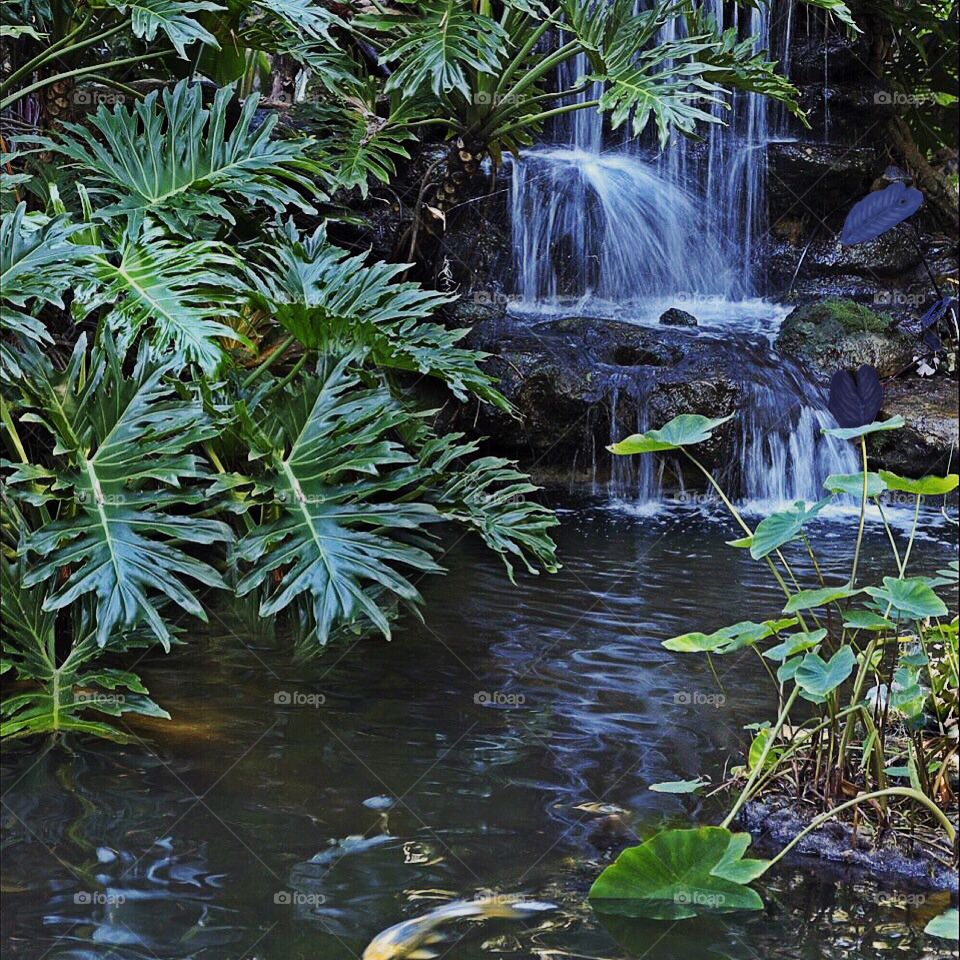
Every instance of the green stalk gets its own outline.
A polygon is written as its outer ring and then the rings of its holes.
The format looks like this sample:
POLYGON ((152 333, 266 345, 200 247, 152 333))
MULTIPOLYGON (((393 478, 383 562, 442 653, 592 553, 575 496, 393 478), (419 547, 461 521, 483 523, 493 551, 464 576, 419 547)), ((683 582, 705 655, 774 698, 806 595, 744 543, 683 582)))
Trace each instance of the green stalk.
POLYGON ((860 440, 863 468, 863 477, 862 492, 857 537, 849 585, 851 589, 855 586, 856 577, 864 532, 868 482, 868 461, 866 448, 865 437, 861 435, 860 440))
MULTIPOLYGON (((703 473, 735 520, 749 537, 753 537, 753 530, 744 520, 740 513, 726 495, 722 488, 705 466, 683 447, 681 452, 703 473)), ((771 572, 787 599, 793 596, 788 586, 768 556, 764 558, 771 572)), ((798 613, 798 621, 805 632, 808 627, 802 615, 798 613)), ((777 555, 788 571, 793 576, 785 559, 778 550, 777 555)))
POLYGON ((518 129, 523 128, 556 116, 579 110, 598 106, 599 100, 589 100, 567 105, 526 117, 521 120, 503 127, 496 132, 497 137, 502 137, 518 129))
POLYGON ((246 377, 242 383, 242 388, 245 389, 251 386, 289 347, 296 339, 292 334, 286 338, 279 346, 246 377))
POLYGON ((509 81, 554 20, 555 12, 550 17, 533 30, 527 40, 506 68, 495 89, 498 94, 509 81))
POLYGON ((917 493, 911 532, 900 572, 899 580, 904 578, 907 567, 912 550, 918 526, 918 521, 922 495, 917 493))
POLYGON ((891 546, 901 579, 904 573, 904 567, 901 560, 895 539, 878 497, 877 502, 877 506, 891 546))
POLYGON ((10 88, 20 77, 28 75, 44 63, 56 56, 63 49, 69 45, 71 40, 85 29, 93 15, 88 13, 78 26, 60 39, 43 50, 25 64, 11 73, 0 85, 0 95, 10 88))
POLYGON ((789 713, 799 694, 799 688, 795 684, 793 689, 778 717, 775 725, 765 743, 763 751, 738 798, 721 825, 722 827, 727 828, 743 805, 748 800, 755 783, 761 772, 767 757, 789 715, 789 713))
POLYGON ((66 71, 36 82, 0 100, 0 110, 8 108, 9 106, 35 91, 63 80, 87 75, 120 66, 168 56, 168 51, 162 51, 134 56, 76 69, 66 71))
POLYGON ((848 809, 873 799, 891 796, 904 796, 928 808, 944 829, 952 845, 956 842, 956 831, 944 813, 928 798, 914 789, 902 787, 892 787, 870 793, 860 795, 816 817, 773 858, 769 862, 767 870, 780 860, 809 833, 825 822, 848 809))

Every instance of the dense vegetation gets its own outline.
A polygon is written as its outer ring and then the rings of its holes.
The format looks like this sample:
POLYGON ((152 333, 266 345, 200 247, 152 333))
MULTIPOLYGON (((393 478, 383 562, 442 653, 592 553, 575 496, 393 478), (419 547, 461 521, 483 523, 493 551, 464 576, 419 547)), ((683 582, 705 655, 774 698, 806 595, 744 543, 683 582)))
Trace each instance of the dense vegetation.
MULTIPOLYGON (((506 405, 472 353, 456 346, 461 334, 431 318, 450 299, 404 279, 406 265, 369 262, 332 244, 326 227, 345 191, 390 179, 419 128, 447 130, 452 144, 446 179, 423 214, 442 219, 444 202, 467 185, 481 158, 521 147, 556 112, 598 108, 638 133, 652 123, 661 139, 716 119, 701 106, 735 88, 760 91, 795 107, 789 84, 730 31, 722 34, 695 3, 658 3, 638 14, 631 3, 452 3, 340 5, 262 0, 229 4, 145 0, 135 3, 3 3, 3 30, 13 52, 0 88, 11 143, 3 157, 3 423, 9 459, 3 497, 5 661, 25 685, 5 702, 4 734, 18 736, 67 729, 123 737, 97 714, 159 710, 117 654, 155 643, 170 647, 184 614, 200 617, 218 592, 258 596, 262 617, 292 614, 315 643, 372 629, 390 637, 390 619, 418 602, 417 578, 440 570, 435 529, 446 521, 474 531, 512 567, 555 569, 551 513, 529 497, 535 488, 510 462, 479 454, 476 442, 438 429, 419 380, 439 380, 454 400, 506 405), (273 106, 308 99, 310 123, 277 130, 278 110, 262 110, 256 87, 269 92, 273 106), (548 86, 555 67, 583 53, 592 72, 559 91, 548 86), (564 40, 546 55, 537 47, 544 34, 562 27, 564 40), (596 80, 605 92, 596 102, 574 96, 596 80), (658 41, 664 25, 683 22, 676 41, 658 41)), ((817 2, 849 21, 844 5, 817 2)))
MULTIPOLYGON (((803 120, 795 89, 751 39, 719 27, 695 0, 657 0, 638 12, 634 0, 403 0, 337 3, 320 0, 2 0, 2 157, 0 416, 3 425, 2 574, 4 738, 71 732, 127 741, 124 712, 166 717, 133 668, 146 650, 184 643, 185 625, 227 598, 252 598, 261 619, 284 618, 302 656, 347 638, 390 637, 398 617, 418 614, 421 578, 441 572, 447 537, 474 534, 502 559, 510 576, 555 571, 554 517, 523 470, 447 424, 446 408, 474 402, 517 415, 444 313, 455 295, 425 288, 421 268, 452 210, 561 114, 588 109, 660 147, 722 121, 715 107, 740 90, 767 96, 803 120), (423 172, 402 257, 387 263, 337 242, 351 204, 393 184, 425 140, 442 145, 423 172)), ((956 859, 948 770, 956 759, 957 627, 938 592, 957 581, 956 563, 931 576, 907 575, 923 498, 951 494, 957 475, 913 480, 869 468, 863 436, 899 425, 871 420, 833 432, 861 449, 863 473, 829 477, 824 501, 779 511, 752 528, 705 470, 745 536, 730 544, 764 563, 784 593, 783 616, 673 637, 663 645, 678 655, 756 656, 771 680, 779 713, 754 727, 745 763, 730 773, 738 794, 721 826, 664 831, 626 852, 599 877, 590 896, 603 909, 678 920, 703 906, 676 899, 683 887, 650 879, 665 860, 723 910, 760 908, 750 884, 777 861, 743 859, 750 839, 729 829, 749 802, 772 794, 802 799, 818 808, 810 828, 854 808, 877 829, 918 830, 944 863, 956 859), (893 551, 890 575, 865 585, 859 565, 866 509, 887 489, 916 497, 914 528, 903 545, 882 518, 893 551), (859 498, 860 517, 847 581, 826 583, 805 529, 833 496, 859 498), (818 580, 802 585, 788 554, 801 544, 818 580)), ((956 220, 956 191, 932 165, 937 144, 956 140, 956 63, 937 54, 957 46, 955 4, 805 0, 837 28, 869 35, 876 77, 913 98, 890 125, 892 147, 910 162, 938 218, 956 220)), ((689 452, 724 420, 685 416, 614 446, 613 453, 689 452)), ((707 784, 700 780, 656 784, 662 792, 693 793, 707 784)), ((939 321, 956 301, 938 295, 939 321)))

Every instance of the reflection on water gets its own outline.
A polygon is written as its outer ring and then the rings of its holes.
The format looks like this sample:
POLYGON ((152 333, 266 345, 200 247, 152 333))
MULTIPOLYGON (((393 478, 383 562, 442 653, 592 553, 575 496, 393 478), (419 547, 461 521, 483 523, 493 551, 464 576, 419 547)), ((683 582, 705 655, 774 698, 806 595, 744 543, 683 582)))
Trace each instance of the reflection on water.
MULTIPOLYGON (((510 588, 496 561, 465 541, 450 545, 448 577, 426 583, 427 623, 407 625, 390 644, 377 639, 332 649, 308 665, 294 663, 282 638, 254 634, 247 610, 223 608, 208 630, 171 655, 154 655, 138 667, 174 722, 137 721, 141 743, 125 746, 76 742, 44 752, 35 742, 10 748, 4 757, 4 955, 14 959, 337 960, 358 957, 376 932, 452 899, 499 892, 559 903, 560 911, 536 919, 458 926, 443 956, 465 960, 487 957, 695 958, 946 957, 953 953, 921 933, 926 920, 945 906, 943 897, 917 898, 788 868, 760 883, 767 906, 763 915, 666 923, 597 918, 584 902, 585 890, 608 854, 665 821, 681 824, 717 813, 696 798, 650 793, 648 784, 705 773, 719 780, 728 751, 747 740, 741 726, 768 715, 772 697, 754 660, 718 663, 722 691, 701 659, 671 656, 659 642, 677 632, 774 615, 782 602, 743 553, 723 546, 732 531, 693 507, 642 517, 600 505, 580 505, 562 516, 562 573, 510 588)), ((827 568, 842 570, 850 519, 839 517, 824 525, 827 568)), ((934 566, 955 551, 926 539, 916 547, 919 564, 934 566)), ((879 556, 886 542, 875 535, 867 549, 879 556)))

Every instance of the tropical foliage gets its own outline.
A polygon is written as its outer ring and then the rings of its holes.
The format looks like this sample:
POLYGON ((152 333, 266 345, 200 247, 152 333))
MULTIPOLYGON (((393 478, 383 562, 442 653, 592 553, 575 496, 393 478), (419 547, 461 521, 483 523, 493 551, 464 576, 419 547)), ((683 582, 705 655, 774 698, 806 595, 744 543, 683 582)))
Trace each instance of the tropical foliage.
POLYGON ((713 108, 736 89, 759 91, 796 108, 791 88, 749 40, 720 32, 696 2, 658 2, 638 14, 632 2, 362 3, 178 0, 83 2, 3 2, 1 27, 11 50, 0 85, 5 124, 0 269, 3 284, 2 413, 6 451, 3 497, 5 660, 20 684, 5 706, 5 733, 17 736, 71 727, 123 737, 94 714, 157 711, 136 675, 112 666, 134 647, 175 644, 183 617, 203 618, 218 594, 257 597, 262 617, 294 617, 317 647, 345 635, 390 634, 398 612, 418 606, 420 578, 440 571, 440 534, 450 524, 476 534, 514 570, 555 570, 551 513, 536 502, 536 489, 511 462, 484 455, 475 441, 439 429, 433 404, 477 402, 510 410, 473 353, 439 317, 451 298, 409 280, 409 263, 383 263, 334 243, 329 226, 344 190, 388 182, 419 139, 439 132, 452 146, 442 195, 468 184, 481 157, 517 150, 558 113, 591 108, 660 141, 722 120, 713 108))
MULTIPOLYGON (((775 718, 754 722, 743 763, 732 770, 737 796, 721 825, 690 830, 664 830, 624 853, 598 877, 589 895, 599 911, 674 919, 734 909, 761 909, 763 900, 747 885, 784 857, 808 833, 830 819, 853 811, 879 835, 899 817, 930 832, 930 843, 950 863, 957 833, 947 814, 955 800, 950 783, 950 763, 957 757, 958 621, 938 593, 956 588, 960 568, 955 560, 932 576, 908 574, 924 498, 943 497, 958 489, 958 474, 909 480, 888 471, 870 472, 865 437, 904 426, 901 418, 828 428, 824 432, 861 448, 862 473, 827 477, 827 496, 813 505, 799 502, 769 515, 752 527, 690 450, 728 420, 682 414, 661 428, 624 439, 609 449, 619 455, 673 452, 685 456, 717 491, 743 535, 729 544, 765 564, 783 593, 784 606, 760 623, 744 621, 707 632, 690 632, 663 641, 664 648, 683 655, 758 657, 767 669, 779 708, 775 718), (771 860, 743 860, 751 835, 729 832, 748 802, 773 793, 812 804, 820 813, 771 860), (848 578, 828 584, 809 532, 813 519, 837 497, 854 497, 859 503, 859 519, 848 578), (872 584, 862 583, 861 547, 868 508, 876 512, 890 541, 893 570, 872 584), (913 525, 906 544, 899 544, 884 514, 881 497, 890 490, 914 499, 913 525), (805 586, 794 547, 809 560, 814 583, 805 586), (907 805, 896 811, 889 802, 895 800, 907 805)), ((695 792, 702 786, 696 781, 654 785, 658 791, 695 792)))

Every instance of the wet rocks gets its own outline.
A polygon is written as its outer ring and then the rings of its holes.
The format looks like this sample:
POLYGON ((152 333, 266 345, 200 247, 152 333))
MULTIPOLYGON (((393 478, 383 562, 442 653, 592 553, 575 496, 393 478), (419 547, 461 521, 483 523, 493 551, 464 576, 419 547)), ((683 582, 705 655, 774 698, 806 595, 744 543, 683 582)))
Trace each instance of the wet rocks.
MULTIPOLYGON (((879 880, 885 879, 908 883, 916 889, 957 891, 958 881, 956 872, 936 860, 919 843, 911 850, 900 849, 892 839, 880 843, 860 835, 845 823, 830 821, 803 838, 796 847, 793 859, 811 858, 861 872, 879 880)), ((802 812, 786 802, 773 800, 766 802, 752 801, 745 806, 741 821, 754 838, 759 850, 779 850, 800 833, 812 816, 806 808, 802 812)))
POLYGON ((885 389, 885 399, 881 414, 883 419, 899 414, 905 418, 906 426, 902 429, 876 434, 871 437, 870 452, 890 470, 909 477, 944 473, 949 469, 956 470, 960 432, 960 396, 957 382, 945 377, 936 377, 928 380, 910 377, 890 382, 885 389))
MULTIPOLYGON (((642 402, 650 428, 659 426, 684 411, 717 418, 734 412, 744 402, 744 358, 727 340, 679 327, 639 326, 614 320, 580 317, 525 323, 504 317, 475 323, 463 345, 489 353, 485 366, 498 380, 501 390, 519 411, 519 417, 511 417, 486 406, 461 409, 459 427, 496 439, 497 449, 521 459, 527 468, 537 471, 554 464, 563 465, 572 475, 603 458, 613 431, 632 432, 638 428, 637 411, 642 402)), ((726 463, 733 438, 733 427, 721 429, 700 451, 706 462, 719 467, 726 463)), ((751 341, 755 349, 768 352, 766 341, 758 337, 751 341)))
POLYGON ((688 312, 675 308, 670 308, 660 315, 659 319, 659 323, 663 325, 676 326, 696 327, 698 324, 697 318, 688 312))
POLYGON ((850 147, 842 144, 794 142, 772 142, 768 147, 768 198, 771 221, 787 216, 809 216, 815 224, 819 219, 837 212, 838 208, 848 206, 868 192, 871 184, 884 165, 873 146, 850 147))
POLYGON ((784 320, 776 340, 777 349, 804 362, 825 379, 839 368, 854 368, 866 363, 876 367, 882 377, 891 376, 910 364, 915 348, 915 339, 894 329, 894 320, 888 315, 875 313, 866 307, 849 299, 828 299, 797 307, 784 320))

